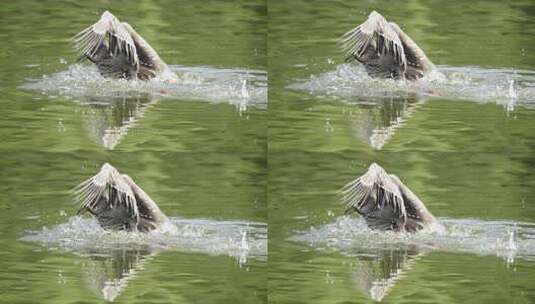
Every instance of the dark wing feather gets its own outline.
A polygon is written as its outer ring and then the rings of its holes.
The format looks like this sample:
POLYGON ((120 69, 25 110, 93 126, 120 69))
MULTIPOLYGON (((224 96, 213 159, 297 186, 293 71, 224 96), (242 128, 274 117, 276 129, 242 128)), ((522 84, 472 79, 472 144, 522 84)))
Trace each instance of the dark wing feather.
POLYGON ((382 15, 374 11, 369 16, 365 22, 341 36, 338 43, 345 55, 347 60, 355 59, 359 60, 370 47, 375 49, 378 54, 382 54, 392 56, 400 66, 405 67, 406 63, 404 48, 397 33, 382 15))
POLYGON ((345 214, 349 214, 355 211, 364 216, 369 226, 375 229, 388 229, 393 223, 397 223, 401 224, 405 223, 407 217, 405 204, 401 193, 396 182, 391 177, 383 168, 374 163, 369 168, 367 172, 353 181, 347 184, 341 189, 342 201, 346 206, 345 214))
POLYGON ((100 217, 111 217, 112 213, 116 218, 119 214, 126 221, 132 221, 137 222, 139 219, 139 212, 135 196, 129 184, 119 172, 112 166, 106 163, 96 175, 83 182, 76 187, 74 192, 75 196, 75 200, 80 206, 78 212, 88 211, 96 216, 100 221, 100 217))
POLYGON ((138 78, 144 80, 149 79, 155 77, 157 73, 161 73, 168 68, 164 61, 161 59, 157 53, 143 37, 137 33, 131 25, 124 21, 122 24, 125 30, 128 31, 136 47, 137 53, 139 59, 139 63, 138 78))
POLYGON ((434 69, 434 65, 428 58, 422 49, 394 22, 390 22, 391 27, 398 35, 403 46, 406 58, 407 65, 407 69, 405 72, 406 79, 413 80, 423 77, 424 73, 434 69))
POLYGON ((87 57, 93 59, 103 44, 106 45, 111 56, 120 55, 124 57, 127 65, 137 68, 139 63, 136 47, 128 31, 117 18, 110 13, 105 11, 98 22, 83 30, 73 37, 74 48, 79 52, 81 58, 87 57))

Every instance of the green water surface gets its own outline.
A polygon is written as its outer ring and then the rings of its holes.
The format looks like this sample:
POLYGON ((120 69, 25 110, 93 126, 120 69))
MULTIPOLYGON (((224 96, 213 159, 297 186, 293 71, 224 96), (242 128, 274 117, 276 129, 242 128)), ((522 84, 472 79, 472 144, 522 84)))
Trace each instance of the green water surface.
POLYGON ((265 303, 267 288, 265 261, 250 259, 246 267, 240 267, 236 259, 230 257, 167 251, 150 258, 143 252, 116 252, 103 259, 83 257, 60 249, 48 248, 18 240, 28 230, 36 230, 66 222, 76 211, 70 192, 73 187, 97 172, 102 163, 108 162, 129 175, 154 199, 168 216, 175 217, 266 222, 266 111, 252 107, 242 114, 234 105, 168 98, 151 106, 113 150, 105 149, 93 131, 95 126, 121 126, 138 106, 149 102, 148 97, 95 100, 93 105, 75 102, 72 98, 48 96, 19 89, 30 78, 37 78, 64 70, 77 59, 69 44, 70 37, 96 21, 105 9, 133 25, 168 64, 222 68, 266 69, 266 9, 263 1, 78 1, 7 1, 0 4, 0 117, 0 245, 0 303, 98 303, 105 302, 94 281, 100 278, 91 274, 90 269, 102 269, 104 277, 118 277, 134 259, 145 259, 115 302, 122 303, 265 303))
MULTIPOLYGON (((293 82, 336 69, 344 61, 336 46, 336 38, 364 20, 373 9, 399 24, 426 52, 435 65, 535 70, 535 3, 531 1, 255 1, 6 1, 0 5, 0 249, 0 303, 104 303, 95 269, 104 277, 119 276, 130 265, 142 265, 115 301, 119 303, 369 303, 375 302, 358 284, 356 258, 333 250, 323 250, 289 240, 297 232, 331 223, 344 212, 335 191, 364 171, 374 161, 397 175, 424 201, 431 212, 440 218, 535 222, 535 108, 521 104, 508 112, 502 104, 437 97, 423 99, 419 96, 335 99, 289 88, 293 82), (68 39, 96 20, 105 8, 129 23, 153 46, 168 64, 233 69, 240 68, 269 71, 269 109, 250 107, 243 113, 233 104, 166 98, 150 106, 112 151, 102 145, 95 126, 121 125, 136 109, 153 101, 149 96, 108 98, 91 104, 75 102, 72 98, 45 95, 19 88, 29 80, 65 70, 76 59, 68 39), (59 248, 50 248, 19 240, 26 232, 65 223, 75 212, 70 189, 95 173, 103 162, 108 162, 133 177, 170 217, 269 223, 269 260, 250 259, 244 268, 232 257, 170 250, 156 254, 142 251, 111 251, 104 257, 87 257, 59 248), (409 107, 412 113, 379 150, 370 145, 369 133, 375 127, 387 127, 409 107)), ((391 303, 535 303, 535 261, 521 256, 508 263, 502 257, 435 250, 419 257, 419 253, 378 251, 370 255, 380 273, 389 271, 399 255, 416 257, 381 302, 391 303)))
MULTIPOLYGON (((372 161, 401 177, 436 216, 460 219, 534 221, 535 213, 535 109, 521 106, 508 113, 502 105, 441 97, 422 100, 419 96, 374 98, 358 97, 343 100, 323 97, 287 88, 298 80, 333 70, 344 61, 336 46, 336 38, 362 22, 373 9, 397 23, 425 50, 428 57, 437 65, 525 69, 535 69, 535 4, 531 1, 413 1, 271 1, 269 5, 269 154, 268 187, 269 228, 269 292, 272 303, 371 303, 375 302, 358 285, 354 268, 359 259, 331 250, 321 250, 287 240, 297 232, 330 223, 344 213, 336 192, 345 184, 364 172, 372 161), (406 107, 414 107, 413 113, 379 151, 372 147, 367 136, 370 127, 387 127, 406 107)), ((512 267, 499 257, 434 251, 415 261, 382 299, 382 303, 535 303, 535 262, 516 259, 512 267)), ((375 260, 379 272, 393 268, 386 263, 394 253, 377 251, 369 258, 375 260)))

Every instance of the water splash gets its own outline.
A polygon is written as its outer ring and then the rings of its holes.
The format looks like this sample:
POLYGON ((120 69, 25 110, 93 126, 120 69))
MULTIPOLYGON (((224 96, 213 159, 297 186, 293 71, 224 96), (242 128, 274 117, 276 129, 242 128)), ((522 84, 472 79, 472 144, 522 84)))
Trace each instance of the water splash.
POLYGON ((354 256, 365 252, 370 253, 379 250, 404 250, 408 248, 417 249, 421 251, 440 251, 470 253, 480 255, 494 255, 502 258, 510 264, 517 258, 535 260, 535 223, 517 223, 509 221, 486 221, 471 219, 458 219, 440 218, 439 220, 447 228, 445 233, 420 233, 408 234, 392 232, 373 231, 368 228, 363 219, 344 216, 337 218, 334 222, 318 227, 311 227, 309 231, 297 232, 290 240, 307 244, 319 250, 333 249, 349 256, 354 256))
POLYGON ((175 83, 169 83, 156 78, 149 81, 133 81, 105 78, 100 75, 96 67, 78 64, 70 65, 67 70, 50 75, 45 75, 40 79, 30 79, 20 87, 27 90, 35 91, 53 98, 61 96, 68 97, 80 102, 95 103, 105 103, 108 98, 132 98, 145 97, 156 98, 167 97, 194 100, 199 100, 217 103, 224 102, 243 107, 244 105, 262 108, 267 107, 267 75, 266 71, 239 69, 221 69, 206 67, 188 67, 176 65, 170 66, 171 70, 177 74, 179 80, 175 83))
POLYGON ((515 84, 514 80, 510 80, 509 85, 509 97, 512 99, 517 99, 518 96, 517 95, 515 88, 515 84))
POLYGON ((242 98, 247 99, 250 97, 249 92, 247 86, 247 79, 243 79, 242 82, 241 92, 241 96, 242 98))
POLYGON ((430 252, 437 251, 467 253, 481 255, 494 255, 504 259, 507 268, 511 268, 515 271, 514 263, 516 258, 535 260, 535 223, 517 223, 509 221, 485 221, 473 219, 459 219, 439 218, 447 229, 440 233, 421 232, 410 234, 369 230, 363 218, 354 218, 347 216, 337 217, 333 222, 317 227, 312 227, 307 231, 299 231, 290 237, 290 241, 307 244, 318 251, 336 251, 348 257, 349 272, 356 288, 375 301, 380 302, 389 294, 393 287, 409 273, 415 264, 430 252))
POLYGON ((148 233, 134 233, 122 231, 107 231, 101 228, 95 219, 76 216, 70 218, 68 222, 49 228, 45 227, 37 231, 28 231, 20 240, 30 242, 36 242, 49 249, 61 249, 84 255, 97 249, 101 251, 122 249, 137 250, 141 249, 150 251, 171 250, 200 253, 212 255, 226 255, 239 260, 248 259, 267 260, 267 225, 263 223, 234 221, 218 221, 199 219, 192 219, 170 218, 171 226, 148 233))
POLYGON ((58 120, 57 131, 57 132, 62 133, 66 131, 66 128, 64 124, 63 125, 63 120, 61 118, 58 120))
POLYGON ((350 102, 357 97, 388 97, 405 98, 415 96, 442 96, 455 99, 473 100, 479 102, 494 102, 498 104, 507 105, 513 100, 517 103, 525 106, 535 104, 535 71, 529 71, 506 69, 487 69, 476 67, 461 67, 437 66, 439 73, 433 73, 416 82, 399 81, 388 79, 374 79, 369 77, 361 65, 342 64, 337 66, 335 70, 316 75, 311 75, 309 79, 300 80, 288 86, 291 89, 305 91, 311 94, 330 97, 344 101, 350 102))
MULTIPOLYGON (((28 231, 20 240, 27 242, 36 242, 48 250, 60 249, 70 251, 85 258, 81 264, 87 287, 107 301, 113 301, 122 294, 128 286, 129 281, 142 273, 147 263, 155 258, 162 251, 171 250, 212 255, 227 255, 237 259, 240 268, 245 267, 250 259, 267 261, 267 225, 263 223, 232 221, 195 220, 176 218, 172 218, 169 224, 149 233, 136 233, 121 231, 109 231, 103 230, 95 219, 76 216, 70 218, 68 222, 49 228, 45 227, 37 231, 28 231)), ((58 280, 64 279, 59 272, 58 280)))
MULTIPOLYGON (((177 83, 170 83, 156 79, 149 81, 132 81, 103 78, 95 67, 76 64, 68 67, 68 71, 63 71, 49 76, 45 75, 40 79, 29 80, 22 88, 28 90, 37 91, 51 98, 64 97, 70 98, 77 102, 92 105, 84 111, 87 116, 87 127, 90 134, 104 147, 111 150, 115 148, 128 133, 143 117, 146 111, 151 108, 164 98, 177 98, 189 100, 200 100, 215 103, 230 103, 236 107, 240 116, 246 114, 249 107, 260 108, 267 108, 267 74, 263 71, 236 69, 217 69, 205 67, 194 67, 172 66, 171 68, 177 75, 178 79, 177 83)), ((58 124, 58 132, 66 131, 61 120, 58 124)))
POLYGON ((330 118, 327 118, 325 121, 325 132, 330 133, 334 132, 334 127, 332 126, 330 118))

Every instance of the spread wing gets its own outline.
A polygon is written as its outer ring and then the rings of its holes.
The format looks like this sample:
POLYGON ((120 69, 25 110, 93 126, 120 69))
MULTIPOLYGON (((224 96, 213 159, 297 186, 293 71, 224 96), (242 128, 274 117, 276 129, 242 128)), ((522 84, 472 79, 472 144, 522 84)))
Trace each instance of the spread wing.
POLYGON ((160 72, 167 68, 167 65, 160 58, 156 51, 146 42, 144 38, 135 31, 131 25, 126 22, 122 23, 124 29, 128 31, 136 47, 137 53, 139 60, 139 75, 141 79, 148 79, 152 78, 156 76, 156 72, 160 72))
POLYGON ((384 17, 377 12, 373 11, 365 22, 341 36, 338 43, 340 47, 346 55, 346 61, 355 59, 359 60, 369 48, 372 48, 376 53, 386 55, 392 56, 400 66, 406 67, 406 59, 404 49, 400 38, 395 30, 384 17))
POLYGON ((134 42, 128 31, 116 17, 106 10, 102 15, 99 21, 80 32, 72 38, 74 47, 79 53, 81 59, 87 56, 91 61, 104 46, 111 56, 115 56, 124 57, 128 65, 137 67, 139 63, 137 52, 134 42))
POLYGON ((391 27, 398 35, 403 47, 405 54, 407 65, 406 78, 411 79, 417 79, 422 77, 424 73, 433 69, 434 67, 433 63, 430 61, 422 49, 394 22, 390 22, 391 27))
POLYGON ((356 211, 364 217, 371 228, 378 229, 387 229, 392 228, 392 224, 399 223, 403 224, 407 219, 406 208, 403 197, 396 182, 392 178, 383 168, 374 163, 369 168, 367 172, 353 181, 347 184, 341 189, 342 201, 346 206, 345 214, 349 214, 356 211))
POLYGON ((88 211, 98 217, 103 216, 107 216, 111 210, 115 210, 116 214, 121 212, 131 219, 139 219, 139 212, 135 195, 132 190, 128 181, 112 166, 106 163, 96 175, 83 182, 76 187, 74 191, 75 196, 75 200, 80 206, 78 212, 88 211))

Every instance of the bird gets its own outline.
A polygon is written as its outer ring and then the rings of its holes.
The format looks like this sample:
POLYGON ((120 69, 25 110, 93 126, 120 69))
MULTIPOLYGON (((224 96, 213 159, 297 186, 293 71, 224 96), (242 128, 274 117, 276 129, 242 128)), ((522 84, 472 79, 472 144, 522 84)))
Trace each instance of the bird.
POLYGON ((411 81, 418 80, 435 69, 434 65, 427 57, 424 52, 396 23, 387 21, 382 15, 375 11, 372 11, 365 22, 342 35, 337 42, 339 46, 345 54, 345 62, 351 62, 358 61, 363 65, 368 75, 373 78, 382 78, 403 79, 411 81))
POLYGON ((412 233, 423 229, 427 229, 431 231, 443 231, 444 228, 416 195, 406 186, 401 181, 396 175, 389 174, 378 164, 372 163, 365 174, 346 184, 340 191, 342 198, 342 202, 346 205, 345 214, 348 215, 355 212, 359 213, 364 219, 368 227, 373 230, 380 230, 412 233))
POLYGON ((169 222, 167 216, 163 213, 155 202, 135 183, 131 177, 125 174, 121 174, 117 169, 108 163, 104 163, 97 174, 77 185, 74 190, 75 202, 79 204, 78 215, 88 212, 97 219, 101 227, 107 230, 122 230, 134 232, 148 232, 157 229, 162 225, 169 222))
POLYGON ((176 82, 176 76, 159 56, 155 50, 135 31, 131 25, 126 22, 120 22, 110 11, 105 11, 97 22, 81 31, 71 39, 74 48, 79 54, 78 62, 88 60, 96 65, 101 75, 108 78, 117 78, 147 80, 159 76, 171 82, 176 82))

